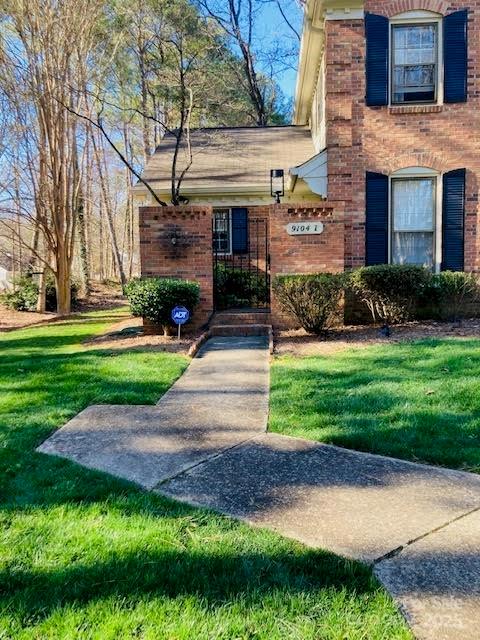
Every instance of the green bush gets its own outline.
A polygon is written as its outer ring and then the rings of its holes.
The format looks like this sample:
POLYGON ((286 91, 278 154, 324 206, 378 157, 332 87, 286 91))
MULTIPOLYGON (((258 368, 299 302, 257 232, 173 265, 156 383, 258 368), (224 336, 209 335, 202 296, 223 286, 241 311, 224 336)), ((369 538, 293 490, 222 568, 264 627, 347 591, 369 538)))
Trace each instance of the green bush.
POLYGON ((22 276, 15 279, 13 283, 14 289, 13 291, 8 291, 1 296, 1 300, 6 307, 13 310, 22 311, 32 311, 36 309, 38 294, 38 286, 33 280, 31 276, 22 276))
MULTIPOLYGON (((35 282, 31 275, 25 275, 18 278, 14 281, 14 290, 3 294, 0 299, 7 308, 19 311, 35 311, 37 306, 39 288, 37 282, 35 282)), ((57 302, 55 283, 53 276, 48 276, 46 282, 46 311, 56 312, 57 302)), ((71 284, 71 300, 73 307, 78 300, 78 294, 80 286, 78 282, 73 280, 71 284)))
POLYGON ((471 273, 461 272, 445 271, 432 276, 431 280, 424 290, 420 302, 420 306, 433 310, 435 316, 443 320, 449 320, 458 321, 469 315, 469 305, 478 301, 480 289, 477 276, 471 273))
POLYGON ((351 272, 349 278, 349 285, 354 294, 366 304, 372 315, 374 322, 380 320, 388 324, 394 324, 408 320, 414 315, 418 301, 422 295, 424 290, 430 283, 432 276, 431 272, 423 267, 412 265, 375 265, 377 266, 364 267, 351 272))
POLYGON ((156 324, 162 325, 165 334, 172 325, 171 312, 175 306, 185 306, 191 313, 199 302, 200 294, 200 288, 198 283, 179 279, 159 278, 149 278, 141 279, 137 278, 130 281, 125 287, 125 293, 128 298, 133 316, 145 318, 156 324))
POLYGON ((321 274, 304 275, 277 276, 273 283, 273 293, 281 308, 296 319, 300 325, 309 333, 320 334, 331 326, 337 319, 340 301, 343 291, 345 278, 344 274, 319 273, 321 274))
POLYGON ((215 270, 215 293, 216 303, 218 308, 244 307, 260 305, 264 304, 268 298, 268 283, 265 275, 256 271, 252 272, 230 267, 223 264, 217 264, 215 270))

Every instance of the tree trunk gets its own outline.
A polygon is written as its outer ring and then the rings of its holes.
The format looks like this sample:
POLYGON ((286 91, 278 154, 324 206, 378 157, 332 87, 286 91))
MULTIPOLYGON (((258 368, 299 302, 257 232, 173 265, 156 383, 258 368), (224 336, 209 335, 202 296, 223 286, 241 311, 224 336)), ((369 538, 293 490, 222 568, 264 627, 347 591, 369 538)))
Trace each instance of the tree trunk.
POLYGON ((41 313, 45 313, 46 307, 46 270, 44 266, 40 272, 39 278, 37 306, 37 312, 41 313))
POLYGON ((70 314, 71 308, 71 278, 70 267, 64 247, 59 247, 57 252, 55 278, 56 283, 57 305, 57 314, 61 316, 70 314))
POLYGON ((102 166, 98 147, 94 135, 92 138, 92 143, 94 154, 96 159, 102 197, 105 210, 105 217, 107 222, 107 226, 110 238, 113 257, 120 279, 122 286, 126 284, 126 279, 121 256, 119 250, 114 226, 110 200, 105 181, 106 179, 102 166))
POLYGON ((88 248, 87 243, 85 217, 85 210, 83 197, 80 193, 77 205, 77 215, 78 233, 82 278, 83 292, 85 296, 89 295, 91 291, 90 281, 88 248))

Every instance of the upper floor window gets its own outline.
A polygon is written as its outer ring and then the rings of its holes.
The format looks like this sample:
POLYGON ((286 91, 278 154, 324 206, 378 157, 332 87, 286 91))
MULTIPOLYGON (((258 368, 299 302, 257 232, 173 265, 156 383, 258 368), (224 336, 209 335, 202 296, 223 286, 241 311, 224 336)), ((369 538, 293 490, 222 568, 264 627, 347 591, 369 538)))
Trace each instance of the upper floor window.
POLYGON ((443 16, 434 12, 421 10, 405 12, 391 18, 367 12, 365 18, 366 52, 366 105, 371 106, 403 105, 423 103, 451 103, 466 102, 468 97, 468 44, 469 10, 463 9, 443 16))
POLYGON ((391 56, 392 68, 392 104, 436 102, 438 94, 438 55, 439 49, 438 42, 439 36, 437 23, 429 24, 392 24, 392 52, 391 56))

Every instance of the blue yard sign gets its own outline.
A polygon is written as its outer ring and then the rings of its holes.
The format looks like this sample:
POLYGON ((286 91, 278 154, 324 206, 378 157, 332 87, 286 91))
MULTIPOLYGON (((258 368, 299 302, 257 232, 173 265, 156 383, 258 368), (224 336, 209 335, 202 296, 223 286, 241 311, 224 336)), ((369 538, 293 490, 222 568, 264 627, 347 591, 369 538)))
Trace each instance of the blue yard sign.
POLYGON ((178 327, 178 339, 180 339, 180 329, 183 324, 187 323, 190 318, 190 312, 186 307, 182 306, 177 306, 172 310, 171 315, 172 320, 178 327))
POLYGON ((182 325, 186 323, 190 319, 190 314, 189 310, 185 307, 181 306, 176 306, 172 311, 171 316, 174 323, 178 325, 182 325))

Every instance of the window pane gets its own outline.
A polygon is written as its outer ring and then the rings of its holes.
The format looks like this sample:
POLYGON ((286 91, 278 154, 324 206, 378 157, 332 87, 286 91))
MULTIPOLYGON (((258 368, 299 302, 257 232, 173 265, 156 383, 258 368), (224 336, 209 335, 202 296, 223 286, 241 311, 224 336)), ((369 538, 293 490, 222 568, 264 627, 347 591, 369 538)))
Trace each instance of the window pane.
POLYGON ((433 231, 435 218, 435 180, 430 178, 425 179, 407 180, 401 180, 397 179, 392 181, 392 193, 393 227, 394 231, 433 231))
POLYGON ((214 212, 214 232, 213 236, 214 251, 218 253, 230 253, 231 248, 231 244, 230 240, 231 236, 231 218, 229 210, 219 210, 214 212))
POLYGON ((435 97, 437 51, 437 28, 436 24, 426 25, 394 26, 393 31, 392 73, 393 81, 393 102, 414 102, 433 101, 435 97))
POLYGON ((413 264, 432 268, 434 263, 433 256, 433 249, 434 245, 433 238, 433 233, 414 233, 396 232, 393 234, 392 253, 392 262, 395 264, 413 264))
POLYGON ((436 180, 431 178, 423 179, 400 179, 392 180, 392 263, 397 264, 415 264, 433 267, 434 261, 434 240, 436 199, 435 194, 436 180))
POLYGON ((434 66, 419 66, 411 66, 405 67, 405 82, 406 88, 412 87, 417 88, 433 87, 434 83, 434 66))

